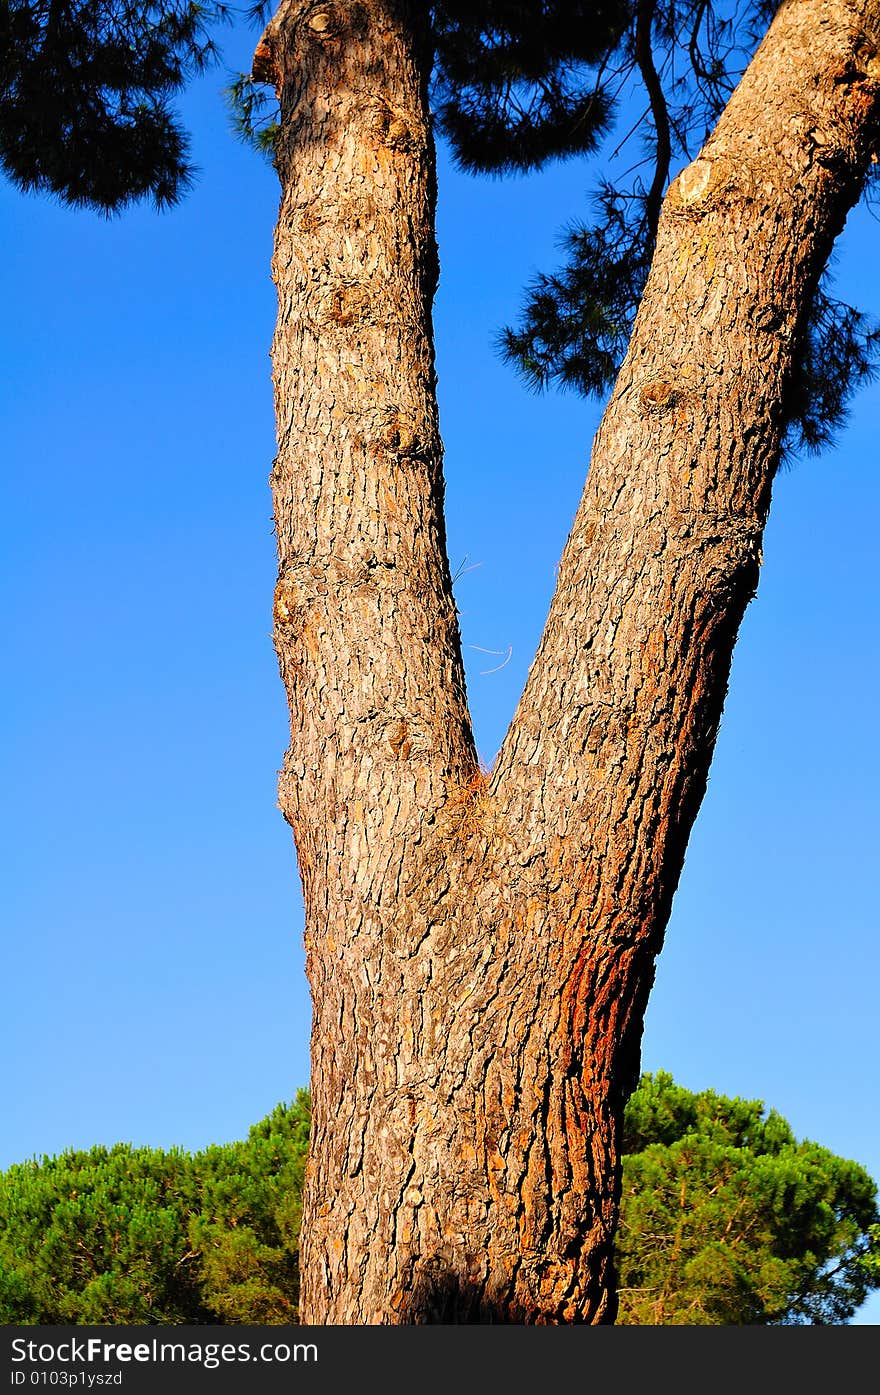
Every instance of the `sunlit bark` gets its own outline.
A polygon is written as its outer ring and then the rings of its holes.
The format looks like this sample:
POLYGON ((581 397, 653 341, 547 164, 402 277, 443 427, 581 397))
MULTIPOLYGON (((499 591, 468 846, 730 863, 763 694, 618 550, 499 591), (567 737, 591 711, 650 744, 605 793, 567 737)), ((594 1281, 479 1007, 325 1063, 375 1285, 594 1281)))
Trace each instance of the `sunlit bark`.
POLYGON ((280 784, 281 805, 294 831, 305 896, 307 965, 314 1003, 312 1066, 313 1127, 302 1248, 304 1322, 613 1322, 612 1240, 618 1205, 620 1112, 637 1073, 643 1014, 692 823, 704 791, 738 626, 755 587, 792 363, 818 277, 866 172, 877 140, 880 3, 787 0, 700 157, 675 180, 662 207, 654 262, 627 357, 601 426, 541 646, 493 772, 479 771, 471 732, 445 543, 431 322, 437 267, 433 225, 434 165, 425 87, 431 59, 424 5, 386 0, 319 6, 287 0, 262 38, 255 70, 278 83, 283 113, 277 160, 283 188, 274 262, 280 310, 273 352, 279 448, 273 476, 279 555, 274 635, 291 708, 291 741, 280 784))

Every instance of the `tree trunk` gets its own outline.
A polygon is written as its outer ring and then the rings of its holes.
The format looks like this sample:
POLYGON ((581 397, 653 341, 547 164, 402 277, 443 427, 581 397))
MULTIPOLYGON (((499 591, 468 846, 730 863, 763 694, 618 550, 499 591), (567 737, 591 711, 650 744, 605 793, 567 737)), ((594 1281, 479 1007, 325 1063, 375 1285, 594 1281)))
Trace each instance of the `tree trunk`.
POLYGON ((430 311, 438 271, 433 229, 434 168, 426 92, 431 56, 423 4, 378 0, 319 6, 286 0, 262 38, 254 72, 277 82, 283 110, 277 160, 283 188, 274 262, 280 308, 274 355, 279 450, 273 474, 279 557, 274 636, 291 707, 291 741, 280 782, 280 803, 294 831, 305 897, 307 968, 313 995, 312 1135, 301 1254, 303 1322, 613 1322, 616 1308, 611 1250, 618 1203, 620 1115, 637 1073, 642 1020, 691 825, 703 794, 739 623, 755 587, 789 380, 818 276, 864 177, 877 138, 880 2, 791 0, 784 4, 701 157, 676 178, 663 206, 653 267, 625 362, 602 423, 541 646, 493 773, 480 771, 471 734, 445 541, 430 311))

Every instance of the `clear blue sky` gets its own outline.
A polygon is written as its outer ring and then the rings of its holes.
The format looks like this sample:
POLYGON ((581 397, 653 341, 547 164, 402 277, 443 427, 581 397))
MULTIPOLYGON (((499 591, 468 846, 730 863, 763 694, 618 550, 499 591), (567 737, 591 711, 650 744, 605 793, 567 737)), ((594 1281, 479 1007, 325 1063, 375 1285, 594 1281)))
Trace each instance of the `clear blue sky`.
MULTIPOLYGON (((3 336, 3 716, 2 891, 6 946, 0 1015, 4 1077, 0 1164, 101 1141, 198 1146, 235 1138, 308 1079, 309 998, 303 974, 301 901, 291 841, 275 802, 275 779, 286 741, 286 708, 270 638, 274 559, 267 478, 274 446, 268 351, 275 309, 268 267, 278 187, 270 167, 231 139, 214 72, 185 101, 201 178, 184 205, 164 217, 142 208, 111 222, 1 188, 3 336)), ((880 1180, 880 1106, 876 1060, 878 783, 878 387, 862 391, 839 449, 782 474, 776 488, 759 594, 744 622, 706 801, 697 822, 648 1012, 642 1065, 669 1069, 683 1085, 765 1099, 799 1133, 863 1163, 880 1180)), ((595 173, 573 164, 527 180, 480 181, 455 173, 441 152, 439 230, 443 276, 437 306, 438 369, 447 458, 449 535, 479 748, 491 760, 513 710, 549 604, 556 565, 581 489, 599 408, 569 397, 531 397, 493 354, 494 331, 515 316, 525 280, 554 264, 557 230, 580 210, 595 173)), ((863 211, 852 217, 837 261, 841 293, 880 313, 876 223, 863 211)), ((253 33, 227 35, 228 66, 247 67, 253 33)), ((880 1301, 872 1299, 859 1318, 880 1323, 880 1301)))

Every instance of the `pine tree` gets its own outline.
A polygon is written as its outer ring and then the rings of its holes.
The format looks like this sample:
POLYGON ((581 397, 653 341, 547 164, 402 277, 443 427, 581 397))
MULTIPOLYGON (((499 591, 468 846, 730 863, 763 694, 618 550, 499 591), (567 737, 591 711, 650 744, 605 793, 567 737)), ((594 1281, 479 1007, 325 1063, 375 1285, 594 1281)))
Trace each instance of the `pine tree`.
POLYGON ((695 1094, 678 1087, 667 1073, 644 1076, 625 1109, 623 1187, 617 1246, 620 1281, 620 1323, 664 1325, 840 1324, 848 1321, 880 1279, 880 1256, 875 1237, 878 1218, 875 1184, 863 1168, 811 1142, 797 1142, 787 1122, 760 1102, 726 1098, 708 1090, 695 1094))
POLYGON ((298 1232, 309 1126, 309 1102, 302 1091, 290 1105, 281 1104, 241 1142, 212 1146, 197 1154, 120 1145, 68 1152, 15 1166, 0 1175, 0 1322, 7 1324, 287 1324, 296 1320, 298 1293, 298 1232))
MULTIPOLYGON (((285 0, 258 45, 255 72, 281 95, 274 155, 283 190, 274 257, 280 310, 273 351, 279 450, 272 473, 279 558, 274 635, 292 720, 278 800, 294 832, 305 893, 307 966, 313 992, 313 1126, 302 1235, 302 1310, 307 1322, 610 1322, 616 1314, 613 1244, 619 1200, 623 1106, 637 1079, 642 1018, 692 825, 703 796, 738 628, 759 576, 762 537, 822 272, 849 209, 860 196, 877 147, 880 91, 876 1, 802 0, 781 7, 696 158, 666 183, 662 157, 643 200, 653 250, 633 329, 594 447, 583 499, 562 558, 546 629, 517 711, 491 772, 480 769, 471 728, 444 531, 430 308, 437 277, 430 94, 435 34, 423 5, 394 0, 311 6, 285 0)), ((576 89, 551 88, 535 122, 578 108, 576 89)), ((615 367, 620 344, 604 346, 615 367)))
MULTIPOLYGON (((312 1160, 303 1203, 303 1310, 309 1322, 613 1321, 616 1310, 613 1247, 620 1192, 622 1110, 637 1078, 642 1017, 693 820, 704 791, 739 623, 756 587, 772 482, 789 429, 819 441, 870 364, 870 343, 856 314, 821 299, 820 279, 848 210, 861 195, 878 146, 880 76, 878 0, 783 3, 739 83, 700 38, 708 7, 579 8, 581 34, 563 4, 424 5, 416 0, 284 1, 258 47, 254 75, 277 89, 281 117, 272 147, 283 189, 274 260, 280 303, 274 354, 279 449, 272 476, 279 555, 274 636, 291 709, 291 739, 278 794, 296 841, 305 894, 307 961, 314 999, 312 1160), (536 382, 562 377, 588 390, 614 383, 539 652, 493 771, 480 769, 471 728, 445 539, 430 309, 437 278, 430 87, 444 127, 475 167, 516 168, 596 144, 612 118, 615 76, 639 70, 653 119, 652 174, 645 186, 603 191, 603 222, 577 235, 575 279, 539 285, 541 316, 507 344, 536 382), (675 108, 664 85, 664 59, 688 46, 695 94, 675 108), (703 121, 713 127, 696 159, 675 172, 703 121)), ((187 72, 208 56, 204 9, 187 7, 108 8, 7 4, 1 103, 4 167, 21 185, 108 210, 144 193, 172 202, 189 177, 183 136, 166 103, 187 72)))
MULTIPOLYGON (((616 153, 635 150, 629 175, 598 180, 590 220, 573 219, 559 238, 566 258, 560 270, 539 274, 528 289, 520 324, 500 333, 499 349, 532 389, 555 386, 601 397, 611 388, 624 357, 651 264, 663 197, 675 172, 695 156, 726 105, 776 6, 764 0, 740 7, 696 0, 642 0, 614 14, 600 7, 507 3, 492 7, 494 22, 486 23, 482 6, 440 7, 435 85, 439 123, 461 166, 478 174, 537 169, 551 160, 591 155, 625 102, 631 129, 615 124, 616 153), (599 38, 591 49, 584 35, 599 38)), ((817 288, 799 348, 794 379, 786 396, 786 454, 828 447, 845 420, 852 393, 877 370, 879 333, 871 317, 834 298, 828 269, 817 288)))
MULTIPOLYGON (((286 1325, 297 1321, 299 1228, 310 1122, 308 1097, 302 1090, 291 1105, 280 1105, 239 1143, 215 1145, 194 1155, 116 1145, 11 1168, 0 1177, 0 1321, 5 1323, 286 1325)), ((864 1169, 815 1144, 796 1140, 785 1120, 759 1102, 686 1091, 663 1073, 643 1076, 625 1111, 621 1219, 617 1247, 621 1292, 620 1321, 626 1324, 845 1324, 880 1279, 880 1230, 875 1185, 864 1169)))

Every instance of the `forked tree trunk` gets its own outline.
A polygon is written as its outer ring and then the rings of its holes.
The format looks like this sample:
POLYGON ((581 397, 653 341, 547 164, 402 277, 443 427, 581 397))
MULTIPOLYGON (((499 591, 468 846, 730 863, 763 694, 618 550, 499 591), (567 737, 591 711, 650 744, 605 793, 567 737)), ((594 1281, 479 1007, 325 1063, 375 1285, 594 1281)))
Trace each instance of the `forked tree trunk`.
POLYGON ((276 644, 291 706, 291 741, 280 784, 281 805, 294 831, 305 895, 307 965, 313 996, 313 1127, 302 1244, 303 1322, 612 1322, 615 1312, 611 1243, 618 1209, 620 1114, 637 1074, 643 1014, 693 819, 703 794, 738 626, 756 582, 789 376, 815 283, 865 175, 877 137, 879 0, 787 0, 701 156, 675 180, 665 201, 654 262, 627 358, 596 439, 586 489, 564 555, 543 641, 493 773, 480 772, 471 736, 444 530, 430 313, 438 269, 433 228, 434 164, 425 92, 431 55, 423 4, 394 0, 318 5, 286 0, 261 41, 255 72, 278 83, 283 111, 278 160, 283 189, 274 263, 280 307, 274 354, 279 449, 273 475, 280 567, 275 602, 276 644))

